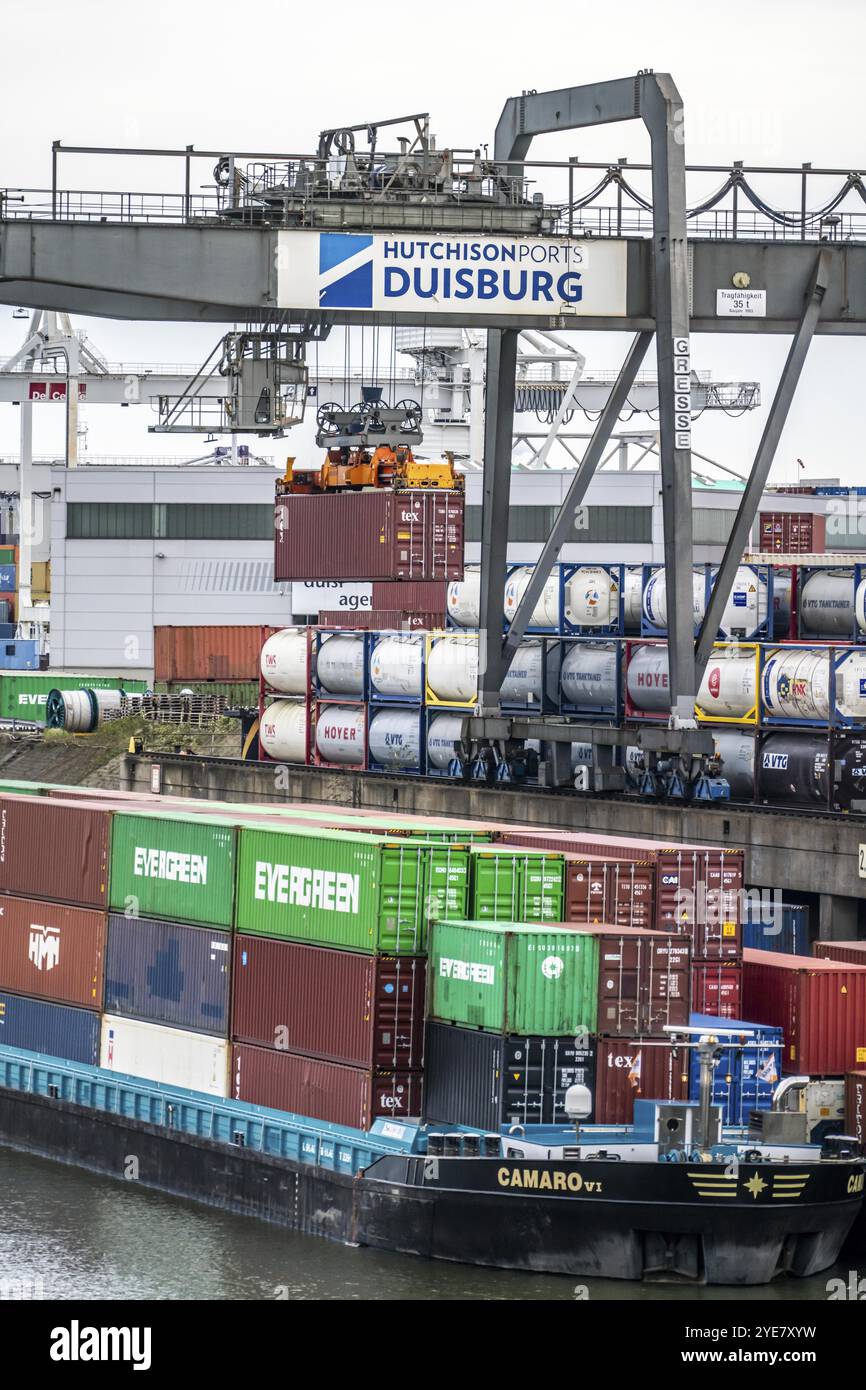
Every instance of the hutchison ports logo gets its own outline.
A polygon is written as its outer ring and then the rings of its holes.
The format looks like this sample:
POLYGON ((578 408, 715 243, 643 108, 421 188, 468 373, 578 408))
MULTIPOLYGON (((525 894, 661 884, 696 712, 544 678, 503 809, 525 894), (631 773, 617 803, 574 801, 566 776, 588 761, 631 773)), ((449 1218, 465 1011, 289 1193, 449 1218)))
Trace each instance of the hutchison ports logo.
POLYGON ((373 235, 333 233, 321 233, 319 237, 319 303, 321 307, 344 308, 371 308, 373 303, 373 235))

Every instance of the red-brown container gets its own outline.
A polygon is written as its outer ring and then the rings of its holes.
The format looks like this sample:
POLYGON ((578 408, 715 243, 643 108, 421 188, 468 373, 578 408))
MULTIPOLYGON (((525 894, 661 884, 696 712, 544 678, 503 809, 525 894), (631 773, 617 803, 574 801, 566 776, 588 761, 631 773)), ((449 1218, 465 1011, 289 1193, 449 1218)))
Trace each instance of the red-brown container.
POLYGON ((421 1072, 399 1071, 393 1072, 356 1068, 291 1053, 239 1043, 232 1046, 231 1094, 236 1099, 275 1109, 360 1129, 369 1129, 374 1119, 381 1116, 403 1119, 421 1114, 422 1082, 421 1072))
POLYGON ((839 1076, 866 1063, 866 967, 825 960, 748 949, 744 950, 744 1017, 783 1028, 785 1043, 782 1053, 782 1071, 820 1076, 839 1076))
POLYGON ((656 865, 648 861, 627 861, 599 856, 576 857, 570 855, 566 857, 564 920, 577 924, 607 922, 625 927, 652 928, 655 924, 655 897, 656 865))
POLYGON ((598 1034, 608 1036, 664 1035, 665 1026, 682 1026, 688 1024, 690 1008, 690 950, 688 940, 679 934, 662 934, 657 931, 600 924, 575 928, 597 936, 599 945, 598 1034))
POLYGON ((418 1069, 422 1066, 423 1054, 426 959, 419 957, 374 956, 279 940, 239 935, 234 940, 231 1027, 231 1039, 304 1054, 359 1067, 418 1069))
POLYGON ((445 612, 423 611, 419 612, 397 609, 380 610, 368 609, 364 610, 319 612, 318 623, 323 627, 349 630, 356 629, 375 631, 395 631, 418 630, 431 631, 444 628, 446 620, 445 612))
POLYGON ((758 523, 758 549, 763 553, 804 554, 820 554, 826 551, 826 518, 824 514, 816 513, 772 511, 760 513, 758 523))
POLYGON ((374 582, 372 586, 372 609, 400 609, 419 612, 435 612, 445 614, 447 610, 447 583, 440 580, 416 582, 374 582))
POLYGON ((866 966, 866 941, 839 941, 815 940, 812 945, 813 956, 820 959, 833 960, 850 964, 866 966))
POLYGON ((103 908, 107 900, 109 834, 111 813, 110 807, 89 802, 22 796, 3 795, 0 799, 0 892, 22 896, 103 908))
POLYGON ((157 626, 154 630, 154 663, 156 681, 171 682, 241 681, 248 682, 258 680, 261 643, 261 625, 230 625, 226 626, 157 626))
POLYGON ((866 1070, 848 1072, 845 1079, 845 1133, 858 1139, 861 1144, 866 1148, 866 1070))
POLYGON ((718 962, 692 962, 692 1011, 717 1017, 739 1019, 743 1018, 743 969, 740 963, 733 964, 718 962))
POLYGON ((668 1043, 646 1039, 616 1039, 599 1039, 597 1053, 594 1121, 600 1124, 629 1124, 633 1121, 634 1102, 636 1098, 660 1101, 682 1101, 688 1098, 688 1052, 685 1048, 675 1049, 668 1043))
POLYGON ((107 918, 105 912, 1 894, 0 899, 0 989, 54 1002, 101 1010, 103 997, 103 979, 107 918))
POLYGON ((463 579, 464 494, 456 491, 396 491, 381 489, 355 493, 297 494, 280 497, 275 503, 275 580, 381 580, 442 581, 463 579))

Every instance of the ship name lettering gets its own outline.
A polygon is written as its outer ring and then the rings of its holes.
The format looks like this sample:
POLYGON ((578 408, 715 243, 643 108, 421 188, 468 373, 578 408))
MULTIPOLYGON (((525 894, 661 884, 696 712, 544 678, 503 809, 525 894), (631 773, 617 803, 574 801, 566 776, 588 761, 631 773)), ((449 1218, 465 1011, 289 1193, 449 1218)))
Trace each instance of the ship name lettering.
MULTIPOLYGON (((583 1179, 579 1173, 571 1171, 528 1169, 500 1167, 497 1173, 498 1184, 502 1187, 520 1188, 526 1190, 569 1192, 579 1192, 584 1186, 583 1179)), ((587 1184, 587 1190, 600 1190, 600 1184, 587 1184)))

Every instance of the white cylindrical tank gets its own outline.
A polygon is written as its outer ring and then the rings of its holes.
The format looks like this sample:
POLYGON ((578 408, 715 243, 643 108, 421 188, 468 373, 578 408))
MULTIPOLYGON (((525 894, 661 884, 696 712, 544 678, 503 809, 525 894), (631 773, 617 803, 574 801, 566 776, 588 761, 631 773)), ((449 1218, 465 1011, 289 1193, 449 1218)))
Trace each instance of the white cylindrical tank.
POLYGON ((853 571, 844 574, 819 572, 810 575, 803 584, 799 596, 799 611, 802 630, 813 635, 840 638, 850 638, 853 630, 855 610, 855 598, 853 571))
POLYGON ((716 753, 721 762, 721 775, 730 783, 731 797, 736 800, 750 800, 754 794, 755 737, 738 731, 721 731, 713 730, 713 739, 716 753))
POLYGON ((717 718, 732 720, 746 718, 754 709, 757 698, 757 676, 754 650, 745 652, 741 658, 735 650, 714 652, 710 655, 699 690, 697 704, 703 713, 717 718))
POLYGON ((567 621, 575 625, 598 628, 617 623, 619 615, 620 585, 617 575, 600 566, 580 566, 571 576, 565 586, 565 604, 564 615, 567 621))
POLYGON ((417 698, 422 695, 422 672, 424 641, 422 637, 386 636, 377 641, 370 654, 370 674, 371 694, 417 698))
POLYGON ((747 641, 766 631, 768 612, 768 590, 765 570, 762 574, 756 566, 742 565, 737 570, 729 597, 720 622, 720 634, 723 639, 736 639, 747 641))
POLYGON ((480 617, 480 567, 471 567, 467 566, 464 571, 464 579, 460 581, 453 581, 448 584, 446 604, 448 613, 453 622, 460 627, 472 629, 479 627, 480 617))
POLYGON ((837 709, 844 717, 861 722, 866 720, 866 650, 862 647, 856 647, 837 661, 835 680, 835 697, 837 709))
POLYGON ((792 588, 792 576, 790 571, 774 569, 773 582, 773 626, 772 635, 778 640, 788 636, 791 618, 792 588))
MULTIPOLYGON (((529 626, 536 628, 548 628, 558 632, 560 625, 559 579, 559 568, 554 568, 553 572, 548 576, 540 597, 532 613, 529 626)), ((533 566, 521 566, 511 572, 506 581, 504 595, 504 609, 506 621, 510 623, 514 617, 533 573, 533 566)))
POLYGON ((860 581, 857 587, 855 595, 855 615, 858 633, 866 633, 866 577, 860 581))
POLYGON ((563 698, 567 703, 589 709, 613 707, 616 701, 617 685, 617 654, 614 646, 590 646, 577 640, 567 652, 560 669, 560 686, 563 698))
POLYGON ((624 574, 623 586, 624 628, 625 632, 629 634, 640 633, 641 627, 642 597, 642 570, 640 566, 626 566, 624 574))
POLYGON ((320 710, 316 728, 315 741, 318 753, 322 760, 330 763, 350 765, 363 765, 365 761, 365 708, 353 706, 323 705, 320 710))
POLYGON ((632 648, 626 678, 626 687, 630 702, 638 710, 649 713, 661 713, 670 709, 670 698, 667 647, 662 645, 643 645, 632 648))
POLYGON ((316 660, 317 677, 321 686, 330 693, 347 696, 362 696, 364 691, 364 639, 362 634, 338 634, 324 640, 319 647, 316 660))
MULTIPOLYGON (((643 592, 642 606, 644 618, 654 627, 663 631, 667 630, 668 617, 665 570, 661 568, 650 574, 643 592)), ((706 572, 702 569, 692 571, 693 616, 696 627, 702 620, 706 609, 706 572)))
POLYGON ((304 764, 307 758, 308 718, 308 707, 304 701, 280 700, 272 703, 264 710, 260 723, 259 738, 262 749, 273 759, 280 762, 304 764))
POLYGON ((304 629, 286 628, 273 633, 263 645, 260 658, 260 668, 262 676, 271 688, 285 694, 304 695, 308 694, 308 679, 307 662, 308 642, 304 629))
POLYGON ((454 744, 461 736, 462 720, 459 716, 441 714, 430 719, 427 734, 427 748, 428 766, 441 770, 447 770, 454 755, 454 744))
POLYGON ((790 648, 777 650, 768 657, 762 673, 761 692, 764 714, 789 719, 826 721, 829 717, 830 695, 830 670, 829 653, 816 648, 790 648))
POLYGON ((541 643, 537 641, 527 641, 520 643, 507 673, 502 683, 500 694, 502 702, 529 706, 540 702, 542 694, 543 652, 541 643))
POLYGON ((403 768, 407 767, 418 768, 421 763, 421 738, 419 712, 394 709, 383 709, 373 715, 369 723, 368 742, 370 755, 375 761, 388 767, 403 768))
POLYGON ((434 695, 440 700, 462 704, 474 704, 477 696, 478 672, 478 638, 444 637, 432 642, 427 659, 427 682, 434 695))

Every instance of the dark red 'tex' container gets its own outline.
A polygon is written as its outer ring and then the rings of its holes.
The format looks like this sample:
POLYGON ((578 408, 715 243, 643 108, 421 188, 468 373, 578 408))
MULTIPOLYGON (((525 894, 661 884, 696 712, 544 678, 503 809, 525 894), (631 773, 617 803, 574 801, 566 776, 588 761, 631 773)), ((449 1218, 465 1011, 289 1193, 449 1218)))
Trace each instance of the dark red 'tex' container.
POLYGON ((422 1111, 422 1077, 420 1072, 361 1069, 287 1052, 243 1044, 234 1044, 232 1050, 231 1094, 235 1099, 358 1129, 369 1129, 377 1117, 388 1117, 405 1120, 409 1116, 419 1116, 422 1111))
POLYGON ((377 489, 368 491, 325 494, 297 494, 279 497, 275 505, 275 581, 316 580, 358 581, 373 580, 449 581, 462 579, 464 568, 464 494, 457 491, 434 489, 428 491, 377 489))

